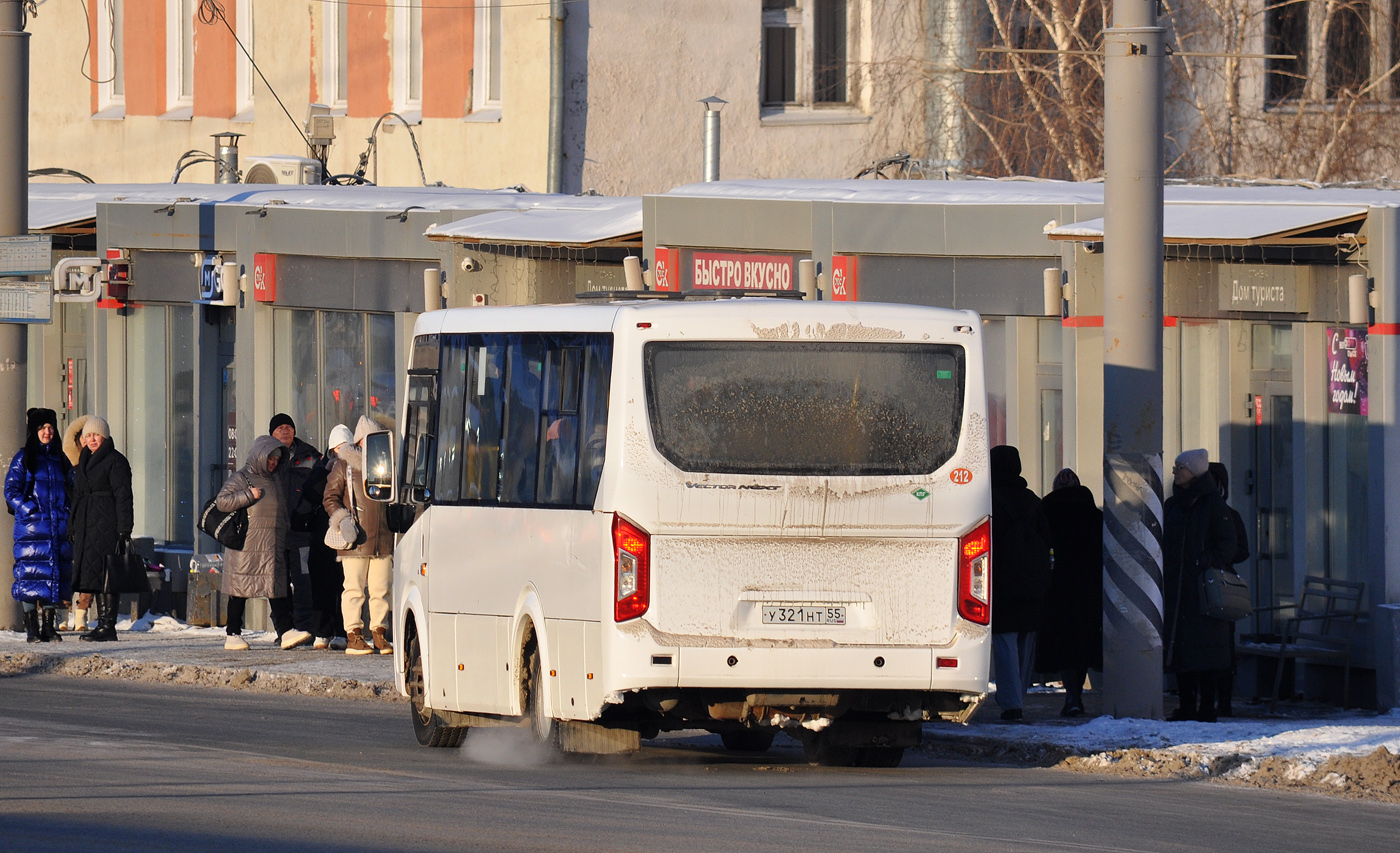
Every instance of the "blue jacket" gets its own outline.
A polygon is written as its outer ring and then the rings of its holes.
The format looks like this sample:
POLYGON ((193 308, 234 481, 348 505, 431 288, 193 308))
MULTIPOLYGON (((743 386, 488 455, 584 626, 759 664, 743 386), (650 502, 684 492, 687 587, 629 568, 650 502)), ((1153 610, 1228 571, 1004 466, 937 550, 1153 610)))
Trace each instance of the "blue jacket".
POLYGON ((24 451, 16 453, 5 479, 4 491, 7 504, 14 515, 14 578, 12 594, 17 601, 55 604, 71 597, 72 569, 72 550, 67 534, 70 496, 73 484, 72 467, 63 451, 54 447, 43 447, 38 454, 37 470, 31 475, 24 465, 24 451))

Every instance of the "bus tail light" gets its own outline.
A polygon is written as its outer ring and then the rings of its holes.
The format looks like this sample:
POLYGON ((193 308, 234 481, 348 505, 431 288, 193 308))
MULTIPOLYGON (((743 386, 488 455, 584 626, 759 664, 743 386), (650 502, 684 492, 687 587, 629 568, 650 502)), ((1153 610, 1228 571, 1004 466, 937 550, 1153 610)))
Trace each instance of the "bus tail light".
POLYGON ((990 567, 991 545, 990 535, 991 519, 986 519, 972 531, 959 540, 958 614, 965 620, 984 625, 989 624, 991 616, 990 601, 990 567))
POLYGON ((620 622, 639 617, 647 611, 649 606, 650 535, 620 516, 615 515, 612 528, 615 557, 615 621, 620 622))

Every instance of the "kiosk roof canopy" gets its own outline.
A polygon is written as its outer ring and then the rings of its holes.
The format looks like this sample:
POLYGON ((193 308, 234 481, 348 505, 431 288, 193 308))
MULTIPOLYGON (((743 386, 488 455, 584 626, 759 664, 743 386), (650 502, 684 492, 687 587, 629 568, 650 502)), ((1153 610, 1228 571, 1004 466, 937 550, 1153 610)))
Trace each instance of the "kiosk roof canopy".
POLYGON ((536 206, 486 213, 428 229, 426 235, 433 240, 467 243, 584 247, 589 246, 639 246, 643 228, 641 199, 637 197, 584 197, 552 197, 536 206))
MULTIPOLYGON (((1367 207, 1330 204, 1178 203, 1169 201, 1164 206, 1164 242, 1168 244, 1225 245, 1295 244, 1302 242, 1334 242, 1334 237, 1308 237, 1303 235, 1337 226, 1349 226, 1353 233, 1366 218, 1367 207)), ((1046 232, 1051 240, 1102 241, 1104 237, 1104 219, 1100 218, 1059 226, 1046 232)))

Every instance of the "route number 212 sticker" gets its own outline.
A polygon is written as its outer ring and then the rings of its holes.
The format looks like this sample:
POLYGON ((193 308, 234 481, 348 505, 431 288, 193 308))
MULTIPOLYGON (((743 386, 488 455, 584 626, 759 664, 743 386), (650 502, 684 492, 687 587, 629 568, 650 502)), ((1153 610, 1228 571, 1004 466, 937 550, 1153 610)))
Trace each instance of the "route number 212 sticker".
POLYGON ((965 485, 970 483, 973 478, 973 473, 970 469, 963 467, 954 469, 950 473, 950 478, 953 483, 959 485, 965 485))

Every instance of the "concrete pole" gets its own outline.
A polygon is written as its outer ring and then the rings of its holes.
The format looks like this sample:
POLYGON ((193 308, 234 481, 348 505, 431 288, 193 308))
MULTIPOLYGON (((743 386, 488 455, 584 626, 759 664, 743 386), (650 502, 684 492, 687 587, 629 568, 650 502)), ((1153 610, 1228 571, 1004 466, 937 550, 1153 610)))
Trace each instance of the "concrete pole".
MULTIPOLYGON (((29 35, 22 30, 23 12, 19 0, 0 0, 0 236, 20 236, 28 233, 27 210, 29 35)), ((0 399, 12 401, 0 408, 0 463, 7 472, 16 450, 23 448, 25 436, 27 338, 25 326, 17 323, 0 323, 0 399)), ((0 629, 19 630, 22 624, 21 609, 10 593, 13 568, 13 524, 0 522, 0 629)))
POLYGON ((1163 617, 1162 571, 1163 313, 1163 94, 1164 30, 1156 25, 1156 0, 1118 0, 1113 7, 1113 26, 1105 31, 1104 426, 1104 712, 1117 717, 1156 718, 1162 717, 1163 617))

